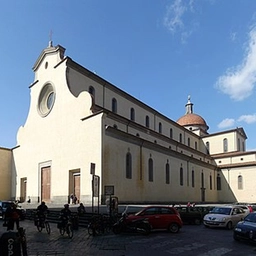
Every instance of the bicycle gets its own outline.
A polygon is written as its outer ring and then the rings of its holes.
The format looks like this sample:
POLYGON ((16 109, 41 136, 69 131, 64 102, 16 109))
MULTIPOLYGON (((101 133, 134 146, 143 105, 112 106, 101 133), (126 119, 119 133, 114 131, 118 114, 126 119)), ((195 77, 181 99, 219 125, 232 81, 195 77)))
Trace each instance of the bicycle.
POLYGON ((35 220, 35 224, 36 226, 38 231, 40 232, 44 229, 42 228, 45 228, 47 233, 50 234, 51 232, 51 230, 49 222, 46 220, 46 216, 39 216, 37 215, 35 220))
POLYGON ((69 219, 62 221, 60 224, 59 222, 57 226, 61 235, 62 235, 63 237, 66 232, 67 234, 70 239, 73 237, 73 226, 71 218, 67 218, 69 219))
POLYGON ((100 235, 108 233, 110 233, 112 229, 112 224, 110 218, 106 216, 102 215, 97 215, 93 216, 91 221, 88 226, 88 234, 93 236, 100 235))

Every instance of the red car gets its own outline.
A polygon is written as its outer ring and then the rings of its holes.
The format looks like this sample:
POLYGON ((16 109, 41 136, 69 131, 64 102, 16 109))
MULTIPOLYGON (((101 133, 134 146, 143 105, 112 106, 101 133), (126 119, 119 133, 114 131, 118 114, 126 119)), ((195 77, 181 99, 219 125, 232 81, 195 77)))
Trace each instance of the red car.
POLYGON ((131 221, 142 218, 146 218, 150 224, 152 229, 152 230, 157 229, 166 229, 170 232, 173 233, 177 233, 183 225, 183 223, 178 212, 174 207, 164 206, 148 206, 143 209, 135 214, 128 215, 127 220, 131 221))

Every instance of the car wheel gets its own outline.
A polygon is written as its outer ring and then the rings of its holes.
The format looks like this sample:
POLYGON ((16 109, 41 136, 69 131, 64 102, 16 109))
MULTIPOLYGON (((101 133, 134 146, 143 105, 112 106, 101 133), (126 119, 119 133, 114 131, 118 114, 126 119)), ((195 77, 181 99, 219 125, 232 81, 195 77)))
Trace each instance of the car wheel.
POLYGON ((226 226, 227 229, 230 230, 233 228, 232 222, 230 221, 229 221, 226 226))
POLYGON ((171 223, 168 228, 168 231, 172 233, 178 233, 180 228, 178 224, 176 223, 171 223))

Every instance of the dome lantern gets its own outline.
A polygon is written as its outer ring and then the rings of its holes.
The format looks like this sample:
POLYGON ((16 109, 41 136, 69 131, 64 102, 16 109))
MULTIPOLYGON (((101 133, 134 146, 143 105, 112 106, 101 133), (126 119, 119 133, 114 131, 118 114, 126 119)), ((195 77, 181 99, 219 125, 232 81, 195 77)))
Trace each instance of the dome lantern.
POLYGON ((186 110, 186 111, 185 115, 184 115, 177 120, 177 123, 182 126, 192 131, 199 131, 200 135, 203 133, 204 134, 208 134, 207 131, 209 128, 205 120, 199 115, 193 113, 193 103, 191 103, 190 98, 190 96, 188 96, 188 101, 186 105, 185 104, 186 110))

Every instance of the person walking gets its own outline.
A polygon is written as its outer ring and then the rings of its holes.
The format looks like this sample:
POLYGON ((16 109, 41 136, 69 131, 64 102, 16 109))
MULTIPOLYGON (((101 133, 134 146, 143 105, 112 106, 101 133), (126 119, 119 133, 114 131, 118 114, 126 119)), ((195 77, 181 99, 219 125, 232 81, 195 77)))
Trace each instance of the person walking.
POLYGON ((7 209, 5 215, 6 220, 7 224, 7 231, 10 230, 14 230, 14 224, 16 224, 16 229, 19 230, 20 211, 17 209, 17 205, 15 203, 11 203, 11 204, 7 209))

